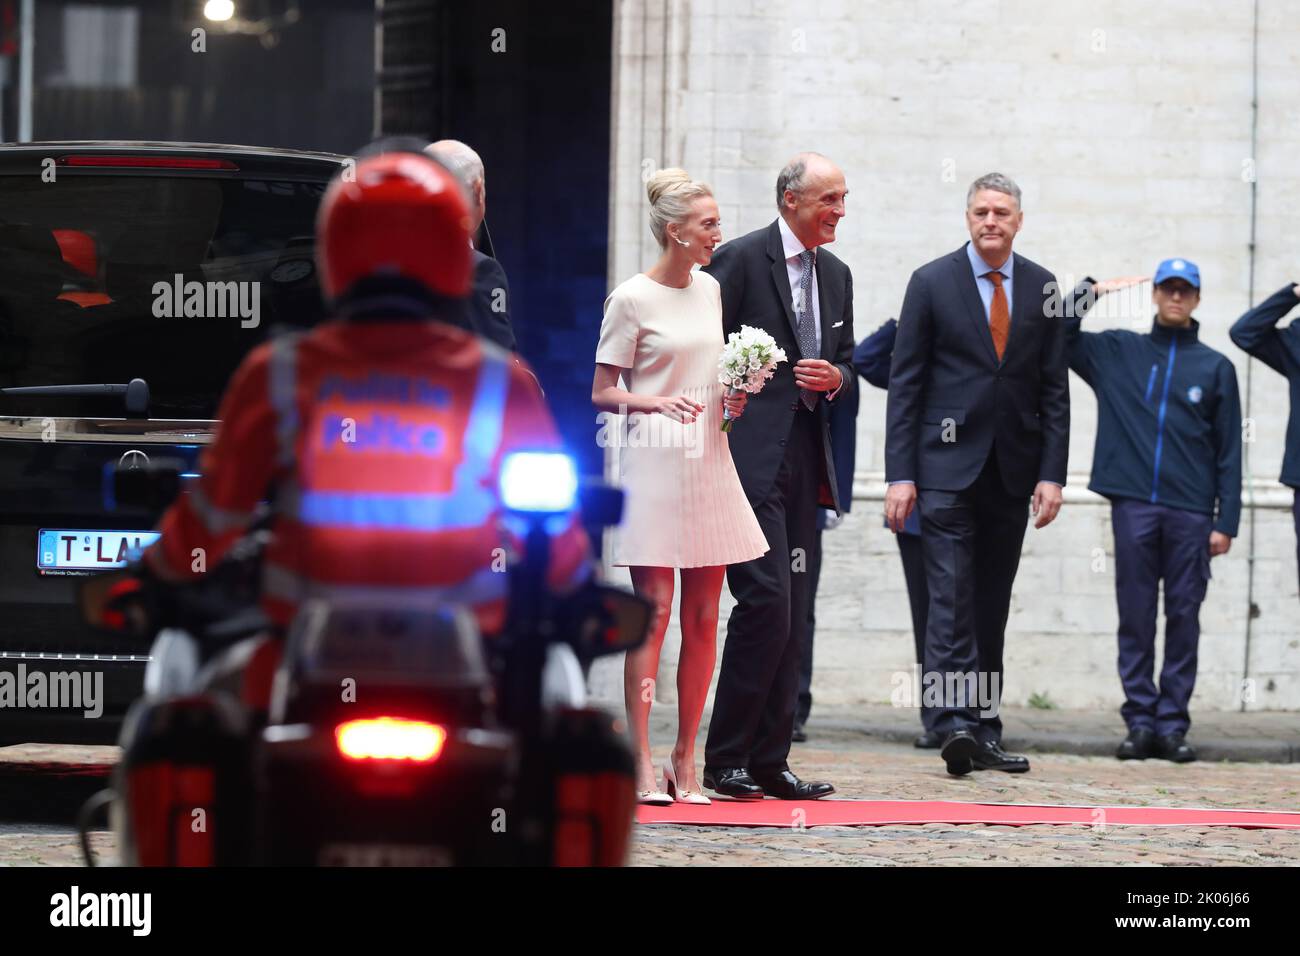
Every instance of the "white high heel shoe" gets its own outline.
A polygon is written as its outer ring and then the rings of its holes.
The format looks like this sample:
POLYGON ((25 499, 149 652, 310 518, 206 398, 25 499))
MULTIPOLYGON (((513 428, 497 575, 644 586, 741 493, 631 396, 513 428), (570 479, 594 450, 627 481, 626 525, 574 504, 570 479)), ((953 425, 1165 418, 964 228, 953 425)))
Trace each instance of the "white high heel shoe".
POLYGON ((636 794, 638 804, 654 806, 668 806, 673 804, 674 800, 673 796, 666 792, 655 790, 638 790, 636 794))
POLYGON ((712 801, 701 793, 687 790, 683 790, 678 787, 671 761, 671 758, 663 767, 665 789, 667 793, 674 796, 677 802, 698 805, 710 805, 712 801))

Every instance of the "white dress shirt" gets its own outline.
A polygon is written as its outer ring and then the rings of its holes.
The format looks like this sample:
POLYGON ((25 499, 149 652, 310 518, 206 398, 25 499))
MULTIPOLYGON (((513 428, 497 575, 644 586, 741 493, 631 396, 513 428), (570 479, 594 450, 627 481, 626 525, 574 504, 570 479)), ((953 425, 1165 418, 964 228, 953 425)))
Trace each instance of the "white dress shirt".
MULTIPOLYGON (((798 319, 799 305, 800 282, 803 266, 799 255, 807 249, 795 236, 783 216, 778 216, 778 226, 786 259, 787 273, 791 289, 792 299, 791 306, 798 319)), ((813 269, 810 284, 810 295, 817 354, 806 358, 821 358, 822 339, 817 271, 816 267, 817 249, 813 247, 813 269)), ((841 382, 835 389, 823 393, 826 401, 832 401, 843 386, 842 376, 841 382)))
MULTIPOLYGON (((799 296, 800 292, 800 281, 803 267, 800 255, 807 249, 795 236, 783 217, 778 217, 778 227, 780 231, 792 297, 792 307, 797 316, 800 310, 799 296)), ((817 354, 805 358, 820 358, 822 342, 816 260, 817 249, 813 247, 813 271, 810 286, 811 310, 816 338, 817 354)))

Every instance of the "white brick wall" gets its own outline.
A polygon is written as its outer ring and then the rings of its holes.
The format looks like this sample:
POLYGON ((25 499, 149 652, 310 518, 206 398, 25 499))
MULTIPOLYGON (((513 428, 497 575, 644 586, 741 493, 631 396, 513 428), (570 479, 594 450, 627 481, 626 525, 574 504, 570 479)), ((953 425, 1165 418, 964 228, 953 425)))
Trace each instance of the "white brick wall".
MULTIPOLYGON (((610 286, 647 267, 658 254, 647 225, 642 170, 677 164, 714 185, 728 236, 740 235, 773 220, 775 172, 801 148, 824 152, 843 166, 851 193, 834 251, 854 269, 856 334, 861 338, 898 310, 910 271, 965 241, 962 206, 969 181, 994 168, 1012 175, 1024 189, 1025 226, 1016 248, 1066 279, 1147 273, 1165 256, 1184 255, 1200 264, 1205 287, 1198 314, 1204 339, 1236 362, 1245 400, 1248 359, 1228 341, 1227 328, 1249 306, 1251 194, 1242 163, 1253 161, 1258 175, 1254 301, 1299 277, 1292 224, 1300 202, 1300 84, 1300 28, 1285 3, 1260 4, 1258 149, 1251 155, 1252 5, 1186 0, 1139 5, 1112 0, 1083 4, 1037 0, 819 0, 623 0, 616 5, 610 286)), ((1092 391, 1072 375, 1071 491, 1061 518, 1043 533, 1029 529, 1008 630, 1006 699, 1019 704, 1038 691, 1062 706, 1119 707, 1109 508, 1086 491, 1096 420, 1092 391), (1092 548, 1105 548, 1108 573, 1091 571, 1092 548)), ((1240 707, 1242 676, 1254 681, 1251 709, 1300 709, 1300 614, 1289 491, 1277 485, 1288 401, 1284 379, 1256 362, 1248 407, 1259 428, 1249 451, 1258 502, 1252 541, 1249 508, 1231 554, 1217 559, 1205 607, 1195 710, 1240 707), (1252 544, 1256 607, 1246 663, 1247 592, 1252 544)), ((907 604, 896 546, 879 521, 885 394, 863 384, 854 514, 828 536, 819 613, 815 695, 824 701, 885 701, 894 671, 908 669, 912 652, 907 604)), ((1090 328, 1145 326, 1149 312, 1141 307, 1088 322, 1090 328)), ((660 685, 670 700, 676 636, 670 633, 660 685)), ((617 697, 614 663, 596 670, 599 690, 617 697)))

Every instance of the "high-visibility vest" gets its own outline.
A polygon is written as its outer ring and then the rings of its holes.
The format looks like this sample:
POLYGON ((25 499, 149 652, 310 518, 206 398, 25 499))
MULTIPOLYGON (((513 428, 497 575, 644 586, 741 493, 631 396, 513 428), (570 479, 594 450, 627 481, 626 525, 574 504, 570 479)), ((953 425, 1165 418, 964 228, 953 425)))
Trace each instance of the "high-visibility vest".
MULTIPOLYGON (((225 551, 270 485, 275 519, 264 565, 263 602, 271 618, 286 626, 306 598, 396 607, 462 604, 474 609, 484 630, 497 630, 503 620, 511 543, 502 526, 496 476, 503 453, 513 448, 559 447, 558 437, 529 373, 497 347, 445 326, 423 333, 407 324, 365 325, 334 323, 305 334, 277 338, 251 355, 232 381, 216 440, 205 457, 199 483, 163 518, 160 546, 169 566, 179 571, 195 542, 225 551)), ((553 545, 552 584, 561 586, 587 574, 585 538, 575 520, 553 545)))

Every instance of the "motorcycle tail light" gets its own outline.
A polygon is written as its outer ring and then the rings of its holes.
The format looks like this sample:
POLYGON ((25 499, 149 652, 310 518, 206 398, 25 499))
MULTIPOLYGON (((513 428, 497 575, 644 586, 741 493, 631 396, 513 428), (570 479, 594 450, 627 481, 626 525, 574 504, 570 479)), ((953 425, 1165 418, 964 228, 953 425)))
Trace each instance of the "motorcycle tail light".
POLYGON ((334 732, 340 755, 353 760, 391 760, 427 763, 438 759, 448 735, 444 727, 430 722, 393 717, 381 717, 350 720, 338 725, 334 732))

